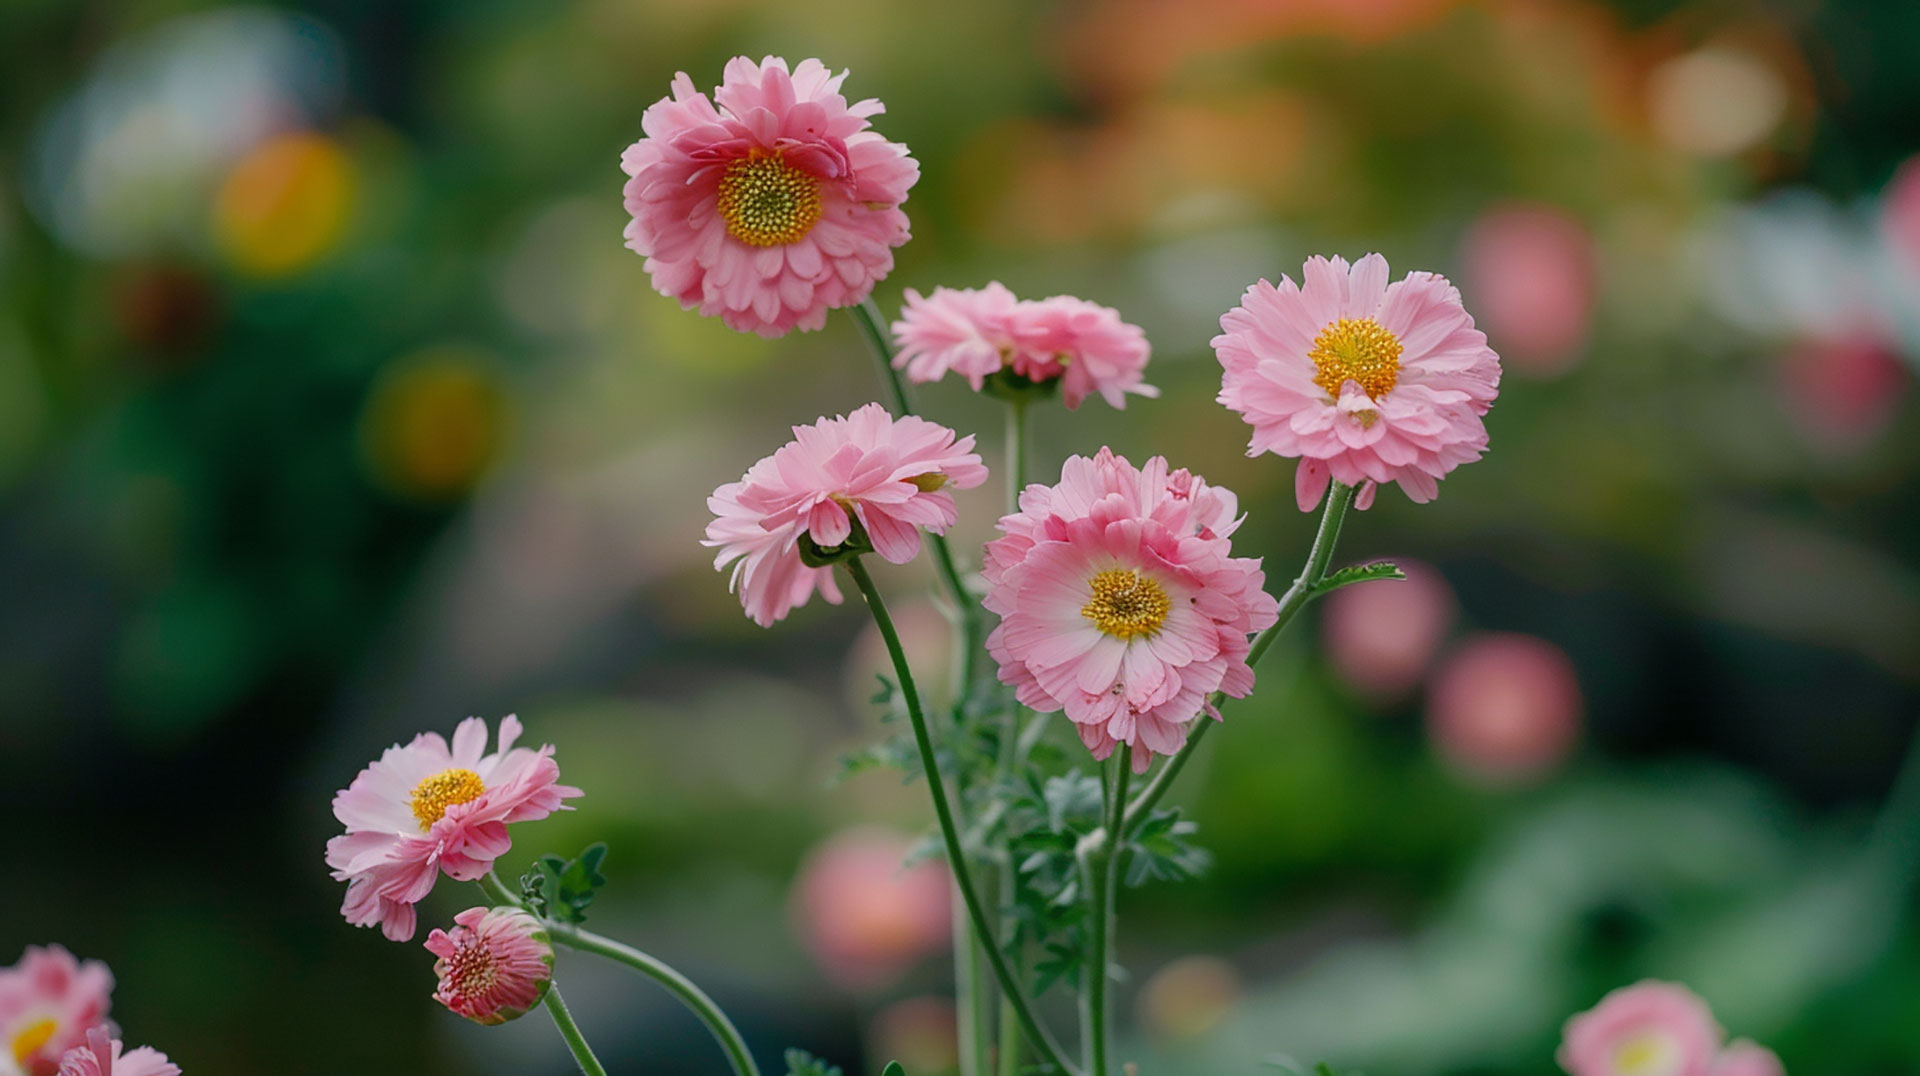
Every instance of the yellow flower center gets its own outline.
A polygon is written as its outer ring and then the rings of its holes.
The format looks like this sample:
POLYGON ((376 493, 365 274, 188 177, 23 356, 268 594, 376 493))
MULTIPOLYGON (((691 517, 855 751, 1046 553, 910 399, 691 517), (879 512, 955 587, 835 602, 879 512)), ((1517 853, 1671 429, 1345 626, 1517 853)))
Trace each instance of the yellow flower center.
POLYGON ((412 793, 411 808, 424 833, 442 818, 451 806, 472 802, 487 790, 478 775, 468 769, 456 768, 444 771, 426 778, 420 782, 412 793))
POLYGON ((1357 382, 1369 397, 1375 400, 1394 389, 1400 368, 1401 341, 1372 318, 1356 319, 1341 318, 1320 331, 1307 355, 1318 367, 1313 381, 1331 397, 1338 398, 1342 386, 1347 379, 1357 382))
POLYGON ((730 234, 744 243, 758 247, 790 244, 805 236, 821 216, 823 206, 817 178, 788 164, 778 154, 758 154, 736 161, 727 168, 718 184, 718 210, 730 234))
POLYGON ((1171 608, 1171 600, 1157 582, 1131 569, 1107 569, 1096 574, 1091 581, 1092 597, 1081 611, 1081 615, 1092 621, 1103 633, 1123 639, 1139 636, 1151 636, 1162 627, 1171 608))
POLYGON ((17 1065, 24 1067, 28 1059, 36 1055, 48 1044, 59 1029, 58 1022, 50 1018, 44 1018, 28 1024, 14 1036, 10 1045, 13 1058, 17 1065))
POLYGON ((1665 1070, 1665 1064, 1670 1054, 1667 1043, 1657 1035, 1643 1034, 1629 1039, 1619 1045, 1614 1054, 1615 1070, 1623 1076, 1652 1076, 1665 1070))

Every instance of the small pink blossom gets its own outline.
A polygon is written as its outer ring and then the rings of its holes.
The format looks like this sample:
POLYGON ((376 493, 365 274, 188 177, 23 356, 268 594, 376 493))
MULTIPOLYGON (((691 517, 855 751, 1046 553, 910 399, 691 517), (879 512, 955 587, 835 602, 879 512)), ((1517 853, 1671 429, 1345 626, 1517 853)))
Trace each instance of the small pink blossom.
POLYGON ((1523 374, 1552 377, 1576 362, 1589 334, 1598 289, 1596 260, 1591 233, 1576 217, 1554 207, 1522 204, 1497 207, 1474 222, 1464 241, 1462 255, 1465 286, 1474 297, 1486 331, 1501 343, 1506 363, 1523 374))
POLYGON ((822 970, 838 984, 853 990, 874 991, 892 985, 919 959, 942 950, 949 943, 951 924, 951 882, 946 866, 934 860, 903 866, 914 842, 907 838, 878 828, 858 828, 835 835, 808 854, 795 881, 791 902, 795 925, 822 970))
POLYGON ((1785 1076, 1785 1068, 1774 1052, 1743 1038, 1730 1044, 1717 1056, 1710 1071, 1710 1076, 1785 1076))
POLYGON ((1428 700, 1427 721, 1429 734, 1438 752, 1455 770, 1475 780, 1495 784, 1519 783, 1544 775, 1567 756, 1579 735, 1585 706, 1573 662, 1562 649, 1547 640, 1520 633, 1486 633, 1469 638, 1444 661, 1435 675, 1428 700))
POLYGON ((536 917, 520 909, 476 907, 457 914, 453 931, 432 930, 424 946, 438 958, 433 969, 440 982, 434 998, 456 1014, 484 1025, 500 1024, 521 1016, 544 998, 551 984, 554 960, 548 932, 536 917))
POLYGON ((875 98, 849 104, 839 89, 847 73, 834 75, 816 58, 802 61, 790 71, 786 60, 769 56, 757 64, 743 56, 731 60, 711 101, 684 72, 675 75, 671 95, 648 108, 641 119, 645 136, 624 151, 626 245, 644 257, 656 290, 736 329, 770 337, 823 327, 828 310, 860 303, 893 267, 893 250, 909 238, 908 218, 900 208, 919 173, 906 148, 871 130, 869 119, 885 110, 875 98))
POLYGON ((1829 336, 1806 340, 1786 354, 1779 365, 1778 389, 1791 417, 1811 446, 1831 455, 1849 455, 1872 445, 1894 420, 1913 380, 1897 353, 1890 333, 1870 324, 1860 324, 1829 336))
POLYGON ((1095 757, 1105 760, 1120 742, 1132 745, 1134 769, 1143 772, 1154 754, 1171 754, 1184 743, 1190 722, 1203 713, 1219 718, 1208 698, 1215 691, 1242 698, 1255 680, 1246 660, 1250 633, 1275 623, 1278 604, 1264 591, 1259 559, 1231 557, 1230 535, 1239 523, 1235 495, 1154 457, 1141 469, 1103 448, 1096 458, 1070 457, 1056 486, 1031 485, 1020 495, 1020 511, 999 520, 1004 536, 987 544, 984 574, 990 588, 983 604, 1003 618, 987 639, 1002 681, 1015 686, 1020 702, 1042 712, 1064 710, 1095 757))
POLYGON ((1065 406, 1076 410, 1086 397, 1097 392, 1114 408, 1123 410, 1128 393, 1155 398, 1159 390, 1141 381, 1151 351, 1143 331, 1107 307, 1068 295, 1034 301, 1021 301, 997 281, 979 290, 938 287, 929 298, 909 288, 900 320, 892 325, 898 350, 894 363, 917 383, 936 381, 950 370, 964 376, 975 391, 982 391, 988 377, 1003 370, 1036 385, 1059 381, 1065 406))
POLYGON ((347 831, 328 842, 327 861, 336 880, 349 882, 342 913, 353 926, 380 926, 391 941, 410 940, 416 929, 415 905, 429 893, 441 872, 459 881, 477 881, 511 846, 507 825, 545 818, 582 791, 561 784, 551 744, 535 749, 514 746, 523 729, 515 716, 500 721, 498 751, 487 754, 487 722, 475 716, 460 723, 450 744, 437 733, 422 733, 404 747, 395 744, 335 796, 332 809, 347 831))
POLYGON ((1313 257, 1304 265, 1302 286, 1285 276, 1277 287, 1263 279, 1247 290, 1241 303, 1221 318, 1223 333, 1211 341, 1225 370, 1218 402, 1240 413, 1254 429, 1249 455, 1269 452, 1298 459, 1295 494, 1302 511, 1312 510, 1333 480, 1359 488, 1357 507, 1370 505, 1376 483, 1395 482, 1416 503, 1437 497, 1439 479, 1461 464, 1477 459, 1488 446, 1483 417, 1494 401, 1500 378, 1499 360, 1462 306, 1459 293, 1444 277, 1419 271, 1389 285, 1385 258, 1371 253, 1350 267, 1344 259, 1313 257))
POLYGON ((0 970, 0 1064, 14 1063, 27 1076, 50 1076, 58 1066, 63 1053, 85 1044, 87 1031, 105 1022, 110 1005, 114 978, 106 966, 98 961, 78 961, 66 948, 56 945, 48 947, 28 946, 17 964, 0 970))
POLYGON ((1422 680, 1454 621, 1458 608, 1451 588, 1437 570, 1425 564, 1394 557, 1406 579, 1366 582, 1345 587, 1326 597, 1320 625, 1329 661, 1342 679, 1370 701, 1391 701, 1408 694, 1422 680))
POLYGON ((734 564, 731 582, 750 618, 768 627, 819 591, 830 603, 842 600, 829 568, 808 566, 801 560, 800 541, 804 537, 820 550, 839 549, 859 532, 879 555, 895 565, 910 562, 921 548, 920 528, 942 534, 957 521, 958 512, 950 490, 978 487, 988 475, 969 437, 957 438, 953 430, 910 415, 895 420, 878 402, 844 415, 793 428, 794 440, 752 466, 740 481, 721 485, 707 501, 716 518, 708 526, 703 544, 718 548, 716 570, 734 564))
POLYGON ((1648 980, 1612 991, 1593 1008, 1568 1020, 1556 1060, 1570 1076, 1710 1076, 1724 1035, 1704 1001, 1683 986, 1648 980))
POLYGON ((179 1076, 181 1069, 169 1061, 165 1054, 144 1046, 125 1052, 122 1041, 112 1038, 106 1027, 94 1027, 87 1032, 85 1044, 68 1051, 59 1061, 57 1076, 179 1076))

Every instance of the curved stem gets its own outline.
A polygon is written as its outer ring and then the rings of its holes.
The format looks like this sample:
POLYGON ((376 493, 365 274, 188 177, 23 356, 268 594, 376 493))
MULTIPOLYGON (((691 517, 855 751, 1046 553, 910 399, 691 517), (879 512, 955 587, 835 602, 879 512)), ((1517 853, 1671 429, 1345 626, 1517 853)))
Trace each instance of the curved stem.
MULTIPOLYGON (((865 599, 889 653, 908 710, 930 794, 946 848, 950 867, 978 939, 994 939, 993 925, 979 899, 947 794, 918 693, 900 641, 880 594, 859 556, 852 557, 842 563, 865 599)), ((1065 1061, 1059 1046, 1038 1020, 997 945, 982 946, 1004 994, 1012 1003, 1027 1036, 1048 1063, 1069 1076, 1076 1076, 1077 1071, 1065 1061)))
MULTIPOLYGON (((1250 647, 1247 660, 1250 667, 1256 664, 1291 620, 1314 596, 1315 589, 1325 577, 1335 549, 1343 521, 1354 495, 1354 488, 1337 482, 1332 483, 1314 542, 1301 573, 1281 598, 1275 623, 1256 636, 1250 647)), ((1200 719, 1179 751, 1167 761, 1125 813, 1124 825, 1129 830, 1150 813, 1194 754, 1214 722, 1200 719)), ((1226 698, 1223 692, 1215 692, 1208 701, 1216 711, 1226 698)))
POLYGON ((592 1051, 565 1004, 557 985, 550 985, 543 1002, 562 1037, 566 1042, 584 1076, 606 1076, 606 1071, 592 1051))
POLYGON ((1117 870, 1120 858, 1127 792, 1132 770, 1130 745, 1122 744, 1115 754, 1116 772, 1110 787, 1104 786, 1103 828, 1083 841, 1080 858, 1088 905, 1089 955, 1086 967, 1087 984, 1082 1000, 1083 1047, 1089 1076, 1108 1076, 1109 969, 1114 938, 1117 870))

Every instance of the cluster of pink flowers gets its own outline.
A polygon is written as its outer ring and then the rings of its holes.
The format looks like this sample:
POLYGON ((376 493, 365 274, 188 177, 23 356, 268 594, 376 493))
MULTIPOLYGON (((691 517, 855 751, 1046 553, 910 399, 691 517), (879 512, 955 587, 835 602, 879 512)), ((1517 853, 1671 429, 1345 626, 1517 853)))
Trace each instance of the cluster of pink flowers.
POLYGON ((1003 370, 1033 385, 1059 384, 1066 408, 1077 409, 1087 396, 1097 392, 1113 407, 1123 410, 1127 393, 1154 398, 1159 391, 1141 380, 1151 352, 1143 330, 1123 320, 1114 309, 1072 296, 1056 296, 1036 301, 1022 301, 996 281, 979 290, 937 287, 929 298, 907 288, 905 307, 892 329, 899 349, 893 363, 917 383, 937 381, 950 371, 965 377, 974 391, 982 391, 989 377, 1003 370))
POLYGON ((346 832, 328 841, 327 860, 335 879, 349 883, 342 913, 355 926, 380 926, 389 939, 410 940, 416 929, 416 905, 431 891, 440 873, 464 882, 480 879, 510 846, 507 825, 543 818, 564 807, 564 800, 583 794, 578 789, 558 784, 559 772, 550 744, 534 749, 515 746, 523 727, 510 715, 500 721, 498 750, 487 754, 488 730, 485 720, 470 717, 458 726, 451 744, 437 733, 422 733, 406 746, 394 745, 334 797, 333 810, 346 832))
POLYGON ((107 1020, 114 980, 104 963, 78 960, 65 948, 57 946, 28 948, 16 965, 0 969, 0 1074, 7 1076, 179 1076, 180 1070, 165 1055, 146 1046, 127 1051, 107 1020))
POLYGON ((950 489, 972 489, 988 477, 970 437, 957 438, 953 430, 912 416, 895 419, 877 402, 852 413, 793 428, 794 440, 755 464, 736 482, 720 486, 707 501, 716 518, 707 528, 705 545, 719 548, 715 568, 734 564, 732 582, 749 617, 768 627, 818 592, 835 604, 842 599, 829 569, 806 564, 800 547, 803 538, 820 551, 837 550, 852 541, 899 565, 914 559, 921 546, 919 527, 941 534, 959 518, 950 489))
POLYGON ((1744 1039, 1729 1044, 1705 1001, 1682 985, 1649 980, 1612 991, 1593 1008, 1568 1020, 1557 1061, 1570 1076, 1784 1076, 1784 1069, 1775 1053, 1744 1039))
POLYGON ((1042 713, 1064 710, 1093 756, 1104 760, 1120 742, 1134 747, 1133 768, 1143 773, 1154 754, 1171 754, 1184 743, 1189 723, 1203 713, 1219 717, 1207 698, 1216 690, 1237 698, 1249 693, 1255 680, 1247 661, 1249 634, 1275 623, 1278 603, 1264 591, 1259 559, 1232 556, 1229 538, 1240 522, 1235 495, 1153 457, 1140 469, 1105 448, 1094 458, 1071 457, 1056 486, 1031 485, 1020 495, 1020 512, 1000 519, 1003 536, 986 545, 987 608, 1002 617, 987 642, 1004 682, 1015 686, 1020 702, 1042 713))

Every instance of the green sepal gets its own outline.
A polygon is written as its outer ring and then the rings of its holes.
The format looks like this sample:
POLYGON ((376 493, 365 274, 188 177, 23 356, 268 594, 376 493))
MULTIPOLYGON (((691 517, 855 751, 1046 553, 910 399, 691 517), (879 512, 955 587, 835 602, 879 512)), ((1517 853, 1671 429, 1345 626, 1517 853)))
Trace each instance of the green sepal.
POLYGON ((1038 382, 1014 372, 1010 367, 1003 367, 984 378, 982 389, 983 394, 1017 405, 1050 399, 1058 393, 1063 378, 1054 378, 1038 382))
POLYGON ((1329 574, 1313 587, 1310 596, 1316 598, 1351 584, 1377 580, 1405 580, 1406 576, 1396 564, 1386 561, 1346 567, 1329 574))

